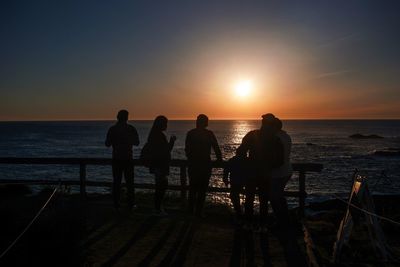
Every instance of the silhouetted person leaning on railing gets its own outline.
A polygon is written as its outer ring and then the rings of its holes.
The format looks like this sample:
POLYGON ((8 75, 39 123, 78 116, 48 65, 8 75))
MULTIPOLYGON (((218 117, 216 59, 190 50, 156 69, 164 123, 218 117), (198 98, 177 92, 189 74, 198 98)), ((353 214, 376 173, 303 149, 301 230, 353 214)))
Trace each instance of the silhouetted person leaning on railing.
POLYGON ((189 187, 189 212, 202 217, 202 211, 211 174, 211 147, 214 150, 217 160, 222 161, 222 155, 216 138, 213 132, 207 129, 208 123, 208 116, 201 114, 197 117, 196 124, 196 128, 191 130, 187 134, 185 144, 185 151, 188 161, 189 187))
POLYGON ((243 217, 241 205, 240 200, 240 194, 243 189, 246 185, 249 175, 250 177, 251 169, 250 162, 244 149, 240 147, 236 149, 236 155, 230 159, 228 161, 224 169, 223 180, 226 186, 230 183, 230 197, 235 213, 235 223, 238 225, 242 225, 243 221, 243 217))
POLYGON ((135 207, 134 175, 133 154, 133 146, 139 145, 139 139, 138 134, 135 128, 127 123, 129 114, 125 109, 118 112, 117 119, 118 120, 116 124, 110 127, 107 134, 105 145, 108 147, 112 146, 113 150, 112 155, 113 189, 112 190, 114 205, 117 210, 120 206, 120 191, 122 176, 124 175, 128 191, 128 204, 130 209, 135 207))
POLYGON ((154 121, 153 125, 150 131, 147 142, 142 153, 143 154, 148 153, 148 158, 149 160, 148 165, 151 173, 155 174, 155 206, 156 214, 163 216, 167 215, 162 204, 162 203, 168 184, 169 167, 171 159, 171 151, 174 145, 176 138, 175 136, 171 136, 168 142, 166 135, 162 132, 167 129, 168 119, 164 116, 158 116, 154 121))

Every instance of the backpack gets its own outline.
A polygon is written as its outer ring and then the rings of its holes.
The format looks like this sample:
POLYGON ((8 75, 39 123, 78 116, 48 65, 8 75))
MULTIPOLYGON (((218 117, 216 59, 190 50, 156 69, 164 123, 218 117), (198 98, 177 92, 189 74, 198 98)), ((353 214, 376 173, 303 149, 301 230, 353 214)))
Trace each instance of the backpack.
POLYGON ((145 167, 150 167, 151 163, 153 159, 153 154, 151 146, 149 142, 146 142, 141 151, 140 158, 140 159, 145 167))

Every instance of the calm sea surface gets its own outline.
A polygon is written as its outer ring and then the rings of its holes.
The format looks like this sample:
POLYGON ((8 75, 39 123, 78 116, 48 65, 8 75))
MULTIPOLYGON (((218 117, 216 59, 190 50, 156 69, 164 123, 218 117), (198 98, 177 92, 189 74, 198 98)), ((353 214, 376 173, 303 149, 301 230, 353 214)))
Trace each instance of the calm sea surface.
MULTIPOLYGON (((400 120, 289 120, 284 122, 284 128, 293 137, 292 162, 312 162, 324 164, 324 169, 321 173, 307 175, 307 190, 314 197, 320 197, 327 196, 332 193, 344 193, 348 191, 351 183, 351 176, 355 168, 368 177, 370 186, 375 193, 400 193, 400 156, 374 156, 375 151, 400 149, 400 120), (347 137, 354 133, 369 134, 375 134, 385 137, 383 139, 355 140, 347 137), (387 173, 388 178, 380 178, 383 170, 387 173)), ((111 157, 111 150, 104 146, 104 141, 107 130, 114 123, 111 121, 75 121, 71 122, 0 122, 0 157, 111 157)), ((78 179, 79 172, 77 167, 69 166, 44 166, 0 165, 0 178, 17 179, 78 179)), ((216 135, 226 160, 230 158, 246 133, 251 130, 259 127, 260 121, 211 121, 209 127, 216 135)), ((184 159, 184 140, 187 131, 195 126, 193 121, 170 121, 166 135, 177 135, 177 141, 173 151, 173 157, 184 159)), ((111 167, 88 166, 88 179, 99 180, 111 180, 111 167)), ((152 121, 134 121, 130 123, 135 126, 139 132, 141 143, 139 147, 135 149, 135 157, 138 157, 141 148, 146 141, 152 121)), ((153 179, 145 168, 137 168, 136 176, 137 181, 149 182, 153 179)), ((216 171, 211 181, 215 185, 222 186, 220 171, 216 171)), ((170 183, 178 183, 178 170, 171 170, 170 183)), ((296 190, 298 181, 295 175, 287 186, 296 190)), ((103 192, 109 189, 92 188, 92 190, 103 192)))

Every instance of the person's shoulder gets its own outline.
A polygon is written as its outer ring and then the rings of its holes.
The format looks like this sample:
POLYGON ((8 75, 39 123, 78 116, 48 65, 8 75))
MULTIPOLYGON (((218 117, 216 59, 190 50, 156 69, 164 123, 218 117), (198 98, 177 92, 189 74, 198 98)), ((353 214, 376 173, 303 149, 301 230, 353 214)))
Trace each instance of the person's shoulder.
POLYGON ((129 124, 127 124, 127 127, 128 129, 136 131, 136 129, 133 125, 129 124))
POLYGON ((109 131, 113 131, 117 128, 117 124, 115 124, 109 127, 109 131))
POLYGON ((214 132, 213 131, 208 129, 204 129, 206 133, 210 135, 210 136, 214 136, 214 132))
POLYGON ((187 132, 187 135, 191 135, 195 133, 197 129, 195 128, 192 129, 187 132))
POLYGON ((195 129, 196 131, 195 127, 194 129, 189 130, 186 135, 186 139, 187 141, 191 141, 193 139, 196 132, 195 129))
POLYGON ((252 135, 256 134, 259 134, 260 133, 260 129, 255 129, 253 130, 252 130, 248 133, 250 134, 254 134, 252 135))
POLYGON ((260 130, 258 129, 254 130, 252 130, 247 133, 244 137, 245 138, 250 138, 256 136, 258 133, 259 135, 260 130))
POLYGON ((289 140, 291 140, 291 137, 290 136, 286 131, 282 130, 278 132, 277 135, 278 137, 283 138, 289 140))

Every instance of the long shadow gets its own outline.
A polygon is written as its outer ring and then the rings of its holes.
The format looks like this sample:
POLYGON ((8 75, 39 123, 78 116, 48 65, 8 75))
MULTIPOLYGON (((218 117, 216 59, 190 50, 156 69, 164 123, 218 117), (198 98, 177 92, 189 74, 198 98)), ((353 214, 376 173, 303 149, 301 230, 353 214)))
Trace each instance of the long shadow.
MULTIPOLYGON (((233 267, 240 266, 256 266, 255 261, 255 234, 250 231, 246 231, 238 227, 234 232, 234 240, 232 250, 232 254, 230 258, 229 266, 233 267)), ((260 246, 263 258, 264 264, 263 266, 272 266, 269 255, 269 249, 268 234, 262 233, 260 235, 260 246)))
POLYGON ((264 267, 268 267, 272 266, 269 250, 269 241, 268 234, 266 233, 260 233, 260 246, 263 259, 264 263, 264 267))
POLYGON ((242 238, 242 232, 243 230, 239 228, 236 228, 234 232, 234 238, 232 250, 232 254, 231 254, 229 266, 233 267, 240 266, 241 266, 242 256, 242 249, 243 245, 242 238))
POLYGON ((279 241, 283 247, 285 259, 288 267, 303 267, 308 266, 305 255, 302 253, 299 245, 297 241, 295 229, 294 230, 292 226, 284 229, 278 229, 276 233, 279 241))
MULTIPOLYGON (((89 239, 80 246, 83 248, 87 248, 89 247, 100 240, 107 235, 114 229, 119 225, 120 225, 123 220, 118 220, 93 237, 89 239)), ((91 233, 92 232, 96 231, 96 229, 92 229, 91 233)), ((100 224, 98 228, 97 226, 97 229, 101 227, 102 225, 100 224)))
POLYGON ((173 220, 165 231, 163 235, 162 235, 157 243, 146 256, 138 265, 140 267, 144 267, 149 266, 151 262, 157 255, 161 250, 165 244, 168 239, 171 235, 176 226, 177 222, 176 220, 173 220))
POLYGON ((184 261, 194 234, 194 228, 192 220, 186 220, 183 224, 180 230, 174 243, 166 255, 163 259, 158 266, 181 266, 184 261))
POLYGON ((119 251, 117 251, 114 255, 110 257, 108 261, 101 265, 104 267, 112 266, 116 263, 117 263, 120 258, 122 258, 135 243, 146 235, 148 231, 150 231, 159 220, 159 217, 152 216, 150 217, 149 217, 143 222, 139 228, 127 243, 121 247, 119 251))
POLYGON ((196 224, 192 222, 189 226, 184 237, 180 247, 175 256, 171 264, 171 266, 183 266, 192 243, 196 227, 195 228, 196 224))

